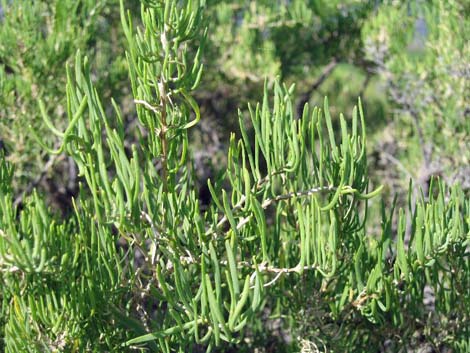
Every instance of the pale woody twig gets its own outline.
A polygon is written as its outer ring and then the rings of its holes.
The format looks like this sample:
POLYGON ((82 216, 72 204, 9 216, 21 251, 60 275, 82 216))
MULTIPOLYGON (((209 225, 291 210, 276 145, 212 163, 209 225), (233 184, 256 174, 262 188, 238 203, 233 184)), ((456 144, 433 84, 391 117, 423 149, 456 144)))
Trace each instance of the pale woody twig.
MULTIPOLYGON (((263 286, 266 287, 270 286, 277 282, 277 281, 283 274, 294 273, 300 273, 298 272, 303 271, 314 270, 318 268, 318 267, 314 265, 308 266, 298 266, 291 268, 280 268, 268 267, 262 264, 258 268, 258 272, 276 273, 276 276, 271 281, 264 284, 263 286)), ((255 271, 250 279, 250 282, 253 282, 254 278, 255 275, 256 277, 256 273, 255 271)), ((249 288, 254 289, 254 285, 249 288)))
POLYGON ((157 239, 161 238, 160 234, 156 228, 156 226, 149 214, 143 211, 141 211, 141 219, 145 219, 151 227, 152 232, 154 235, 156 239, 157 239))
POLYGON ((320 339, 320 342, 323 346, 323 351, 321 351, 316 343, 310 340, 304 339, 299 337, 298 339, 300 340, 301 346, 301 353, 327 353, 327 349, 324 344, 320 339))
MULTIPOLYGON (((272 203, 297 197, 301 197, 308 196, 318 193, 327 191, 331 191, 337 189, 333 186, 327 186, 323 187, 315 187, 304 191, 296 192, 291 192, 286 194, 280 195, 264 200, 261 205, 263 209, 267 208, 272 203)), ((234 207, 233 206, 232 212, 240 210, 246 202, 246 196, 242 195, 240 199, 234 207)), ((271 175, 265 177, 257 182, 256 188, 258 188, 269 180, 269 177, 274 176, 272 175, 282 174, 282 172, 276 172, 271 175)), ((242 219, 241 219, 236 228, 239 230, 251 219, 252 215, 250 215, 242 219)), ((216 225, 216 229, 220 228, 229 220, 225 214, 216 225)), ((206 236, 214 232, 213 228, 206 231, 206 236)))
POLYGON ((299 197, 308 196, 321 192, 327 191, 331 191, 335 189, 335 187, 331 186, 327 186, 325 187, 317 187, 309 189, 309 190, 297 192, 292 192, 285 194, 276 196, 276 197, 267 199, 262 203, 262 207, 265 208, 272 204, 272 203, 293 198, 294 197, 299 197))
MULTIPOLYGON (((258 189, 264 184, 269 181, 272 176, 278 175, 283 173, 283 171, 276 171, 272 173, 257 181, 257 182, 255 186, 255 190, 251 190, 254 192, 258 189)), ((240 210, 243 206, 246 200, 246 196, 242 194, 242 196, 236 205, 233 207, 232 212, 234 212, 240 210)), ((228 221, 228 219, 226 215, 224 215, 220 221, 217 224, 216 228, 220 228, 224 223, 228 221)), ((210 234, 213 230, 214 229, 211 229, 206 232, 206 235, 210 234)), ((239 229, 238 226, 237 229, 239 229)))
POLYGON ((295 273, 293 272, 299 273, 300 271, 313 270, 318 268, 319 267, 314 265, 306 266, 300 266, 298 265, 294 267, 290 268, 279 268, 271 267, 263 265, 258 266, 258 270, 262 272, 281 273, 295 273))
MULTIPOLYGON (((302 271, 306 271, 318 269, 318 266, 315 265, 303 266, 298 265, 294 267, 290 268, 280 268, 268 266, 264 263, 257 266, 252 264, 246 261, 241 261, 237 263, 237 268, 248 267, 262 273, 275 273, 276 275, 273 280, 269 282, 264 284, 264 287, 267 287, 275 283, 283 274, 298 273, 302 271)), ((192 264, 196 263, 196 259, 190 255, 189 257, 182 257, 181 260, 186 264, 192 264)), ((226 266, 229 264, 226 260, 222 260, 219 264, 226 266)), ((255 271, 250 278, 250 282, 253 283, 254 278, 256 275, 255 271)))
MULTIPOLYGON (((267 287, 274 284, 282 275, 285 272, 279 272, 274 278, 274 279, 269 282, 264 284, 264 287, 267 287)), ((254 289, 254 286, 250 287, 250 288, 254 289)))
POLYGON ((156 114, 160 112, 160 111, 159 107, 154 106, 143 100, 136 99, 135 98, 134 103, 143 105, 144 106, 148 109, 155 113, 156 114))
MULTIPOLYGON (((275 198, 269 198, 264 201, 261 205, 263 209, 265 209, 272 204, 272 203, 297 197, 309 196, 319 192, 330 191, 336 189, 332 185, 327 187, 318 187, 310 189, 305 191, 297 192, 292 192, 274 197, 275 198)), ((242 218, 235 229, 239 230, 254 216, 251 214, 246 217, 242 218)), ((246 197, 243 196, 240 201, 245 201, 246 197)), ((222 220, 227 221, 223 219, 217 224, 218 228, 222 220)))

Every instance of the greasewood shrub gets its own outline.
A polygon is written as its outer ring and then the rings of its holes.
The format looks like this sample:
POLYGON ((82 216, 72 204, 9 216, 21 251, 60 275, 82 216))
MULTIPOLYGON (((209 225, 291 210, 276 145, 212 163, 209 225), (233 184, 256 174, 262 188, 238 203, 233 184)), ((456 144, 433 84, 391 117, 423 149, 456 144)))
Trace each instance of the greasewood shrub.
POLYGON ((113 101, 114 112, 106 112, 91 77, 89 60, 78 52, 74 68, 67 71, 67 127, 59 130, 44 113, 45 124, 63 141, 57 149, 36 134, 37 142, 51 154, 67 153, 79 167, 80 193, 73 201, 74 213, 64 220, 53 216, 35 192, 19 210, 12 202, 12 166, 0 157, 0 258, 2 347, 7 352, 199 351, 254 350, 265 333, 266 321, 280 319, 282 334, 289 334, 294 342, 285 350, 366 351, 413 349, 423 344, 460 351, 469 350, 470 266, 468 251, 470 239, 470 203, 458 186, 450 188, 437 181, 431 183, 429 199, 424 196, 404 210, 382 208, 381 229, 369 230, 369 200, 375 200, 382 187, 372 188, 368 179, 364 114, 360 102, 349 120, 340 115, 339 133, 334 131, 327 98, 322 109, 305 105, 300 117, 294 105, 294 86, 266 82, 262 103, 249 107, 249 121, 240 113, 240 137, 230 136, 226 173, 207 183, 212 200, 203 211, 195 187, 195 169, 187 132, 201 120, 200 108, 192 95, 203 75, 202 53, 205 36, 204 2, 164 1, 142 1, 142 26, 135 28, 129 15, 121 3, 121 20, 128 45, 127 58, 133 97, 139 124, 137 143, 126 144, 126 131, 119 104, 113 101), (198 46, 198 51, 188 50, 190 44, 198 46))

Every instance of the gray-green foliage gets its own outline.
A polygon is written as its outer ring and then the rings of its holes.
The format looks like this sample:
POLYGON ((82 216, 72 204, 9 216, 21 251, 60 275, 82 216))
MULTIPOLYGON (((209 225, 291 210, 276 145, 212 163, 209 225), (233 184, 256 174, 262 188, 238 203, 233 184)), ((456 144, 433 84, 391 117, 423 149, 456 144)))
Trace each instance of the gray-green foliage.
MULTIPOLYGON (((255 102, 261 99, 265 77, 271 86, 278 75, 284 82, 295 83, 300 101, 309 101, 316 85, 320 87, 324 70, 333 72, 332 68, 341 63, 348 63, 357 68, 358 84, 365 79, 365 66, 361 59, 361 27, 368 15, 372 15, 373 3, 369 1, 342 0, 256 1, 228 0, 224 1, 207 1, 206 17, 210 20, 206 49, 206 67, 201 86, 195 94, 206 113, 214 116, 217 123, 223 131, 229 126, 231 130, 237 130, 236 121, 236 107, 245 110, 247 102, 255 102)), ((350 107, 357 99, 358 92, 344 93, 331 98, 334 102, 332 109, 350 107)), ((318 101, 315 96, 313 100, 318 106, 322 104, 323 94, 318 101)), ((334 86, 327 91, 336 93, 338 89, 334 86)), ((299 103, 298 111, 302 110, 303 103, 299 103)))
POLYGON ((309 76, 316 77, 317 66, 323 66, 334 57, 345 60, 346 57, 354 57, 354 52, 360 44, 360 26, 373 7, 371 3, 353 1, 298 0, 286 2, 281 1, 277 2, 260 0, 251 2, 236 0, 228 1, 208 1, 208 13, 211 17, 208 49, 215 58, 210 64, 211 68, 218 67, 220 72, 213 72, 239 85, 242 80, 262 83, 266 75, 271 82, 278 74, 287 79, 309 82, 309 76), (294 45, 295 52, 291 50, 294 45))
POLYGON ((391 101, 398 109, 395 120, 400 129, 395 128, 397 139, 404 141, 398 151, 404 164, 415 178, 428 179, 431 174, 441 174, 448 182, 459 181, 468 186, 468 172, 469 154, 460 152, 470 150, 470 108, 469 69, 468 58, 470 54, 470 23, 468 2, 456 0, 447 2, 437 1, 396 2, 386 1, 378 8, 377 15, 369 19, 363 29, 365 52, 368 58, 376 64, 378 73, 385 83, 391 101), (404 138, 410 134, 410 129, 415 139, 404 138), (422 165, 413 170, 412 165, 422 165))
POLYGON ((368 177, 364 115, 360 103, 349 120, 340 115, 339 131, 334 131, 326 98, 322 109, 305 106, 301 117, 295 108, 294 86, 288 87, 276 81, 265 84, 262 103, 248 107, 248 116, 239 115, 240 137, 230 136, 226 172, 207 183, 213 200, 202 210, 197 192, 192 151, 187 134, 201 119, 198 105, 192 96, 201 79, 205 36, 204 2, 142 1, 142 26, 135 27, 121 3, 121 18, 128 45, 127 59, 134 103, 139 124, 137 141, 126 143, 127 133, 119 104, 113 101, 114 112, 106 111, 91 77, 91 62, 77 53, 74 68, 68 70, 66 87, 68 125, 64 130, 44 120, 63 143, 56 149, 37 135, 38 142, 51 153, 67 153, 77 163, 82 184, 70 219, 57 220, 35 193, 19 211, 13 204, 12 167, 1 158, 0 171, 0 268, 3 344, 6 352, 73 351, 177 351, 216 350, 231 346, 249 351, 255 349, 244 337, 261 334, 267 314, 282 321, 284 330, 294 336, 294 347, 325 348, 329 351, 377 351, 389 339, 393 349, 412 347, 418 333, 436 347, 468 351, 470 268, 468 249, 470 238, 470 202, 456 185, 450 190, 440 183, 431 184, 429 202, 423 197, 405 210, 383 209, 381 228, 372 232, 367 226, 369 199, 376 200, 381 188, 371 188, 368 177), (422 304, 426 287, 433 291, 434 309, 422 304), (302 316, 312 319, 302 323, 302 316))
MULTIPOLYGON (((57 128, 62 129, 66 126, 66 109, 63 88, 66 82, 65 67, 67 61, 73 58, 77 49, 83 50, 94 59, 102 96, 119 95, 121 87, 118 81, 125 78, 125 67, 123 58, 114 59, 115 53, 119 53, 121 43, 115 39, 117 28, 109 14, 118 8, 118 2, 114 0, 81 0, 77 1, 63 0, 45 1, 1 0, 2 15, 0 22, 0 134, 1 148, 7 150, 7 159, 16 166, 16 176, 13 182, 15 198, 39 181, 37 176, 45 172, 59 188, 67 185, 68 173, 62 162, 62 171, 57 167, 54 175, 47 174, 51 169, 50 164, 55 161, 45 154, 38 144, 31 138, 30 129, 42 135, 47 135, 49 131, 40 117, 46 113, 57 128)), ((59 144, 58 139, 50 139, 51 143, 59 144)), ((119 16, 115 22, 119 25, 119 16)))

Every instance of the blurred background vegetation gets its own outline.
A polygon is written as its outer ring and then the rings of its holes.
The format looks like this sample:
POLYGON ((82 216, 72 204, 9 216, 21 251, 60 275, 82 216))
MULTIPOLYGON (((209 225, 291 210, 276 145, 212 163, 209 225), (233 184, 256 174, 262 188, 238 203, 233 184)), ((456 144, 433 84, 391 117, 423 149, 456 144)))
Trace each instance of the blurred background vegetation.
MULTIPOLYGON (((265 79, 270 86, 278 76, 288 84, 295 83, 299 116, 305 103, 321 106, 324 96, 329 96, 331 115, 337 118, 342 111, 347 117, 360 96, 365 111, 368 137, 369 163, 373 180, 386 186, 385 201, 397 194, 404 203, 409 179, 415 179, 415 196, 420 187, 426 194, 431 176, 440 176, 449 186, 459 181, 468 194, 470 185, 470 3, 466 0, 363 1, 357 0, 261 0, 255 1, 207 0, 206 20, 208 29, 205 44, 204 75, 195 97, 201 108, 202 122, 191 136, 197 170, 202 181, 224 169, 224 159, 229 133, 238 129, 238 110, 245 114, 247 102, 261 101, 265 79)), ((50 206, 60 215, 70 212, 70 198, 78 192, 77 170, 72 160, 63 155, 52 156, 43 151, 31 134, 32 129, 51 145, 59 143, 44 124, 42 115, 47 115, 57 129, 63 130, 68 123, 65 90, 66 70, 78 49, 89 56, 96 84, 107 109, 111 109, 111 96, 120 104, 130 131, 136 120, 125 59, 125 39, 122 34, 118 0, 0 0, 0 147, 15 167, 14 192, 18 206, 36 188, 45 195, 50 206)), ((269 352, 269 341, 278 346, 280 334, 263 338, 259 345, 269 352)), ((136 14, 141 10, 135 1, 127 0, 124 5, 136 14)), ((201 181, 200 198, 202 202, 209 195, 201 181)), ((310 329, 307 321, 300 331, 310 329)), ((292 337, 284 337, 283 342, 289 341, 292 337)))

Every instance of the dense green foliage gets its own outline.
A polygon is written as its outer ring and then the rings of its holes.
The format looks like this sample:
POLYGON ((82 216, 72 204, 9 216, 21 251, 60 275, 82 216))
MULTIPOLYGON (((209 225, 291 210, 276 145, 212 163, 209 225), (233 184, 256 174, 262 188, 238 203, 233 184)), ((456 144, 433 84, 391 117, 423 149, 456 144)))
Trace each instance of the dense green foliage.
POLYGON ((197 352, 201 351, 330 352, 388 352, 428 350, 464 352, 470 350, 470 206, 468 175, 470 132, 468 113, 468 21, 464 2, 423 2, 413 6, 394 2, 312 1, 271 2, 143 0, 140 9, 112 1, 58 1, 2 2, 4 14, 0 23, 0 300, 0 348, 7 352, 197 352), (427 34, 420 37, 415 30, 418 22, 425 21, 427 34), (53 188, 66 188, 61 201, 50 195, 53 188), (236 133, 214 133, 213 126, 235 129, 236 133), (347 118, 337 111, 356 104, 347 118), (390 107, 399 109, 391 121, 386 114, 390 107), (392 161, 393 167, 383 170, 383 160, 392 161), (372 145, 373 155, 367 153, 366 144, 372 145), (366 137, 369 120, 373 132, 366 137))

